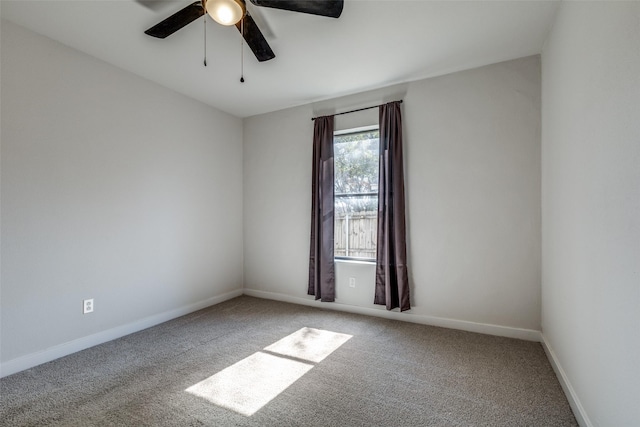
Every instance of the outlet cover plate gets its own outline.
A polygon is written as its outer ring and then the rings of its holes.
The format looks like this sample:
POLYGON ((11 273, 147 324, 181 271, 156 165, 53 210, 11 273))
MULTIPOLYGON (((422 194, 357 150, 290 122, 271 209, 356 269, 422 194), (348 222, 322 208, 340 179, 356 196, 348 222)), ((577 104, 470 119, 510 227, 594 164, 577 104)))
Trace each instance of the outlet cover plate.
POLYGON ((85 299, 87 300, 83 300, 83 314, 85 314, 90 313, 94 311, 94 300, 92 299, 85 299))

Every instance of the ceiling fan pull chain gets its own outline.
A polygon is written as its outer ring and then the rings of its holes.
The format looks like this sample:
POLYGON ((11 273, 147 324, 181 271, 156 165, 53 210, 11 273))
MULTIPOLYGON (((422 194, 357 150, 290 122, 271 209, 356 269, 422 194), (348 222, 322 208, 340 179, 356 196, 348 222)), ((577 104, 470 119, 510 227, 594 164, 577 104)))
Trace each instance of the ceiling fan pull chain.
POLYGON ((244 84, 244 56, 243 52, 244 48, 244 16, 241 21, 241 75, 240 82, 244 84))
POLYGON ((207 64, 207 50, 206 43, 207 39, 206 34, 206 13, 203 17, 204 29, 204 65, 206 68, 207 64))

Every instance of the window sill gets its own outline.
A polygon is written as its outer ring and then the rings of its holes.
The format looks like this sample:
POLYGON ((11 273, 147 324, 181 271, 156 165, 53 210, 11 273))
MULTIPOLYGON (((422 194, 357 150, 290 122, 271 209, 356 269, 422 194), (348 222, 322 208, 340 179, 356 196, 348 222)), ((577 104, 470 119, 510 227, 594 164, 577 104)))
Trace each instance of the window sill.
POLYGON ((334 258, 334 262, 339 263, 358 264, 371 265, 375 265, 377 261, 373 260, 361 260, 357 259, 341 258, 334 258))

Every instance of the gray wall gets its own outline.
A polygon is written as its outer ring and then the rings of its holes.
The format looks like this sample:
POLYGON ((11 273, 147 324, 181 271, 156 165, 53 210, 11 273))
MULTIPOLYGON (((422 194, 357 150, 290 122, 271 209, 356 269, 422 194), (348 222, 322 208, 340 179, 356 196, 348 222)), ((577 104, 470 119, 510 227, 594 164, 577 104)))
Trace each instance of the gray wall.
MULTIPOLYGON (((540 329, 540 59, 534 56, 380 90, 252 117, 244 120, 245 293, 274 298, 310 302, 313 297, 306 296, 310 217, 309 210, 312 116, 360 107, 403 98, 409 240, 408 247, 413 309, 399 318, 437 323, 439 319, 456 319, 446 325, 473 329, 473 325, 495 325, 536 331, 540 329)), ((372 304, 374 270, 372 264, 338 263, 336 307, 382 309, 372 304), (356 277, 356 288, 348 288, 348 277, 356 277)), ((336 128, 341 129, 378 123, 376 109, 337 118, 336 128)), ((500 331, 479 328, 496 334, 500 331)))
POLYGON ((7 22, 2 21, 2 73, 1 246, 1 361, 12 371, 175 316, 242 292, 242 121, 7 22), (95 313, 82 315, 82 299, 95 298, 95 313))
POLYGON ((640 421, 640 369, 639 365, 640 345, 640 2, 562 2, 555 24, 544 48, 542 58, 543 103, 542 162, 542 235, 543 244, 542 305, 542 322, 544 338, 578 414, 583 414, 583 425, 614 426, 638 425, 640 421))

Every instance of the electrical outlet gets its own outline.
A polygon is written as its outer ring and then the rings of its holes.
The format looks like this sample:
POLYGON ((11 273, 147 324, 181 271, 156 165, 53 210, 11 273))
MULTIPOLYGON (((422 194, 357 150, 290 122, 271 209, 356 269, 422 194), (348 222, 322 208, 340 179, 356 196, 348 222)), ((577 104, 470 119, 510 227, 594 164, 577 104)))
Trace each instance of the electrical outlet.
POLYGON ((94 311, 94 300, 92 299, 85 299, 87 300, 83 300, 83 314, 85 314, 90 313, 94 311))
POLYGON ((351 288, 355 288, 356 286, 356 278, 354 277, 350 277, 349 280, 349 287, 351 288))

